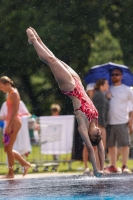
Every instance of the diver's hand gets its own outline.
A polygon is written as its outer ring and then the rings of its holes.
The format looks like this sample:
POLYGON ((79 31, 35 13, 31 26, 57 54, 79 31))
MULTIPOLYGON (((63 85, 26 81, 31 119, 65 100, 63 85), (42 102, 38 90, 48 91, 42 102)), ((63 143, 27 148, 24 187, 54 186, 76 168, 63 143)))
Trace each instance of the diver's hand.
POLYGON ((103 171, 94 170, 94 176, 98 177, 99 178, 103 177, 105 175, 103 171))

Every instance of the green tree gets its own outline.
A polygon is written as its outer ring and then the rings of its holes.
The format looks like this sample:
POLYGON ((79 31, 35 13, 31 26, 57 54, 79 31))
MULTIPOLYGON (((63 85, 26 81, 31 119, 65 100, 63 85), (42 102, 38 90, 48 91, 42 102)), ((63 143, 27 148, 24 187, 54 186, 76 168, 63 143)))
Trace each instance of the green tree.
POLYGON ((107 24, 105 19, 103 19, 99 21, 99 25, 101 32, 95 34, 95 39, 91 44, 91 52, 88 61, 88 65, 85 69, 87 72, 89 68, 93 66, 106 63, 111 62, 122 64, 123 64, 123 55, 120 44, 118 39, 112 36, 109 29, 108 30, 107 24))
POLYGON ((64 97, 59 90, 53 76, 48 68, 38 59, 35 51, 27 42, 27 37, 25 31, 27 27, 31 26, 35 28, 45 43, 56 55, 58 57, 74 68, 83 79, 84 73, 84 66, 86 66, 88 61, 88 57, 90 50, 90 43, 94 38, 94 33, 99 31, 98 23, 102 13, 102 8, 99 9, 99 4, 102 5, 103 1, 101 0, 97 1, 97 0, 92 1, 88 0, 81 1, 79 0, 61 0, 55 1, 51 0, 47 1, 37 0, 30 1, 24 0, 6 0, 6 2, 1 0, 0 13, 1 18, 0 27, 0 36, 1 40, 0 45, 1 75, 6 75, 10 77, 14 80, 23 100, 28 104, 31 112, 37 115, 48 114, 50 104, 54 102, 60 103, 63 107, 62 113, 72 113, 72 104, 68 97, 64 97))
POLYGON ((133 35, 133 21, 132 23, 133 15, 132 9, 133 7, 133 1, 129 0, 125 1, 119 0, 111 0, 105 4, 104 5, 104 11, 103 13, 106 17, 108 26, 109 26, 111 32, 114 37, 118 38, 118 39, 120 43, 123 54, 123 56, 124 64, 128 66, 132 69, 133 67, 133 35))

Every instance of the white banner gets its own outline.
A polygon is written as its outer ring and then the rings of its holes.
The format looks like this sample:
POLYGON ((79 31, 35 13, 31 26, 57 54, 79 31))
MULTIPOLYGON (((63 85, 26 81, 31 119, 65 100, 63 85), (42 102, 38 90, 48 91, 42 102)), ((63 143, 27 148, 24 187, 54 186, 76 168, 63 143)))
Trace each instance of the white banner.
POLYGON ((44 154, 62 154, 71 153, 72 151, 73 140, 74 130, 74 122, 75 116, 73 115, 61 115, 59 116, 43 116, 39 117, 40 127, 40 135, 41 153, 44 154))

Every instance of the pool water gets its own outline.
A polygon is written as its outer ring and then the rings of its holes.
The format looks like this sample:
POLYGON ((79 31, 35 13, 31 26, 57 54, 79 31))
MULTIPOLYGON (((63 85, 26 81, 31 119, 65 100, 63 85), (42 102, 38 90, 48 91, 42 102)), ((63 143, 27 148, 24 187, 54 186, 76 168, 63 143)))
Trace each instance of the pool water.
POLYGON ((117 175, 107 176, 103 178, 99 179, 94 177, 90 177, 79 175, 75 176, 71 175, 65 176, 58 176, 42 178, 19 179, 9 180, 0 180, 0 200, 44 200, 42 199, 49 200, 104 200, 121 200, 122 198, 125 200, 133 200, 133 175, 117 175))

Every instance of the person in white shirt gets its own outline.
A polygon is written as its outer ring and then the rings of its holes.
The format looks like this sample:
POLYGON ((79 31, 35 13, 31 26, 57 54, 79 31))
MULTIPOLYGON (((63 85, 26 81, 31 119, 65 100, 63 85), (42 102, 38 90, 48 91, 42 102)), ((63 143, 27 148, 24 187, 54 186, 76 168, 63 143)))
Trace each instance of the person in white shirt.
POLYGON ((123 84, 122 85, 122 81, 123 75, 122 77, 123 72, 118 68, 117 68, 113 70, 111 74, 111 78, 113 85, 110 87, 111 97, 109 105, 109 114, 108 118, 107 135, 107 146, 109 150, 109 154, 111 163, 111 167, 105 168, 110 172, 119 172, 118 168, 116 167, 117 155, 117 148, 121 147, 122 161, 122 172, 130 172, 128 168, 127 167, 127 162, 129 155, 129 131, 128 126, 131 126, 133 114, 131 111, 129 116, 128 105, 129 101, 133 102, 133 93, 129 87, 123 84))

